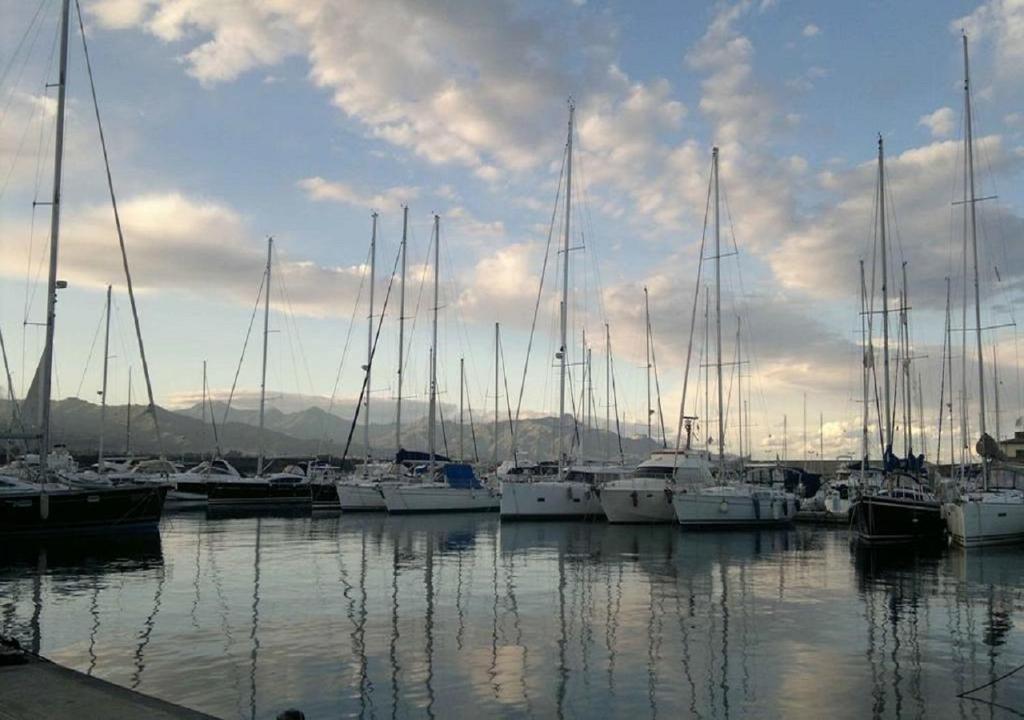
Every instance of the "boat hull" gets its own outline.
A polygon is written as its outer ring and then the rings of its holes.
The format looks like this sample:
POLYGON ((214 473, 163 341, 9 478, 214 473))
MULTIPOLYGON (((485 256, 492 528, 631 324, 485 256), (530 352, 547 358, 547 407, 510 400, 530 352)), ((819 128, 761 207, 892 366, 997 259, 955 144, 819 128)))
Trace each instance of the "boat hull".
POLYGON ((591 483, 568 481, 538 481, 504 481, 501 486, 500 513, 503 520, 526 520, 604 518, 604 513, 600 499, 591 483))
POLYGON ((378 483, 337 483, 337 500, 342 512, 383 512, 388 509, 378 483))
POLYGON ((942 507, 948 530, 955 544, 965 547, 978 547, 982 546, 1011 544, 1024 542, 1024 502, 1002 502, 965 500, 957 503, 948 503, 942 507))
POLYGON ((458 512, 478 512, 499 511, 500 498, 485 488, 473 489, 423 484, 421 485, 385 485, 381 487, 387 511, 396 514, 458 512))
POLYGON ((662 483, 661 486, 642 484, 634 486, 604 486, 600 492, 600 502, 608 522, 616 524, 657 524, 674 522, 676 518, 670 496, 662 483))
POLYGON ((673 493, 673 505, 678 521, 683 528, 737 528, 783 526, 792 522, 796 512, 796 501, 792 498, 770 493, 735 494, 693 491, 673 493))
POLYGON ((262 482, 233 481, 235 482, 208 482, 208 505, 213 506, 249 506, 253 507, 270 506, 288 506, 311 505, 312 501, 310 485, 305 483, 276 485, 262 482))
POLYGON ((120 532, 155 529, 160 520, 168 486, 122 486, 89 490, 56 491, 44 494, 36 492, 0 497, 0 536, 120 532))
POLYGON ((936 501, 914 500, 873 495, 866 495, 857 500, 851 508, 851 526, 858 541, 870 544, 897 544, 939 541, 944 537, 945 527, 940 504, 936 501))

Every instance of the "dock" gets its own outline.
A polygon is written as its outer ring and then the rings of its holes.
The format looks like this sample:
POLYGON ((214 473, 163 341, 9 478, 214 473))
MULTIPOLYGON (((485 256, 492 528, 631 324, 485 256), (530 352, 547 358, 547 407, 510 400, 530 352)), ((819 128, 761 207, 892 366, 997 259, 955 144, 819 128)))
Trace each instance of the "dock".
POLYGON ((150 720, 211 720, 211 716, 142 694, 61 666, 23 650, 15 642, 0 638, 0 720, 85 720, 115 718, 146 718, 150 720))

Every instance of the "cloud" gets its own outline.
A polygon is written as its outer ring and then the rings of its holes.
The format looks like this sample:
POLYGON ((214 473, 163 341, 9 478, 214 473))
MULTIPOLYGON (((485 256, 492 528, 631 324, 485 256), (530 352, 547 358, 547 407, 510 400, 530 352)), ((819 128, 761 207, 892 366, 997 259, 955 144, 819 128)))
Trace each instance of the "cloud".
POLYGON ((1018 77, 1024 62, 1024 4, 1019 0, 990 0, 981 5, 970 14, 952 21, 949 26, 951 32, 958 34, 962 31, 966 32, 971 42, 990 42, 994 44, 996 54, 995 73, 1009 77, 1018 77))
POLYGON ((934 138, 944 138, 950 136, 954 130, 955 122, 955 116, 953 110, 948 107, 942 107, 929 114, 921 116, 918 124, 928 128, 934 138))
MULTIPOLYGON (((139 292, 183 292, 206 298, 218 296, 229 302, 252 305, 266 264, 266 241, 250 232, 240 214, 223 204, 170 192, 127 197, 119 205, 135 286, 139 292)), ((74 284, 99 288, 124 282, 109 205, 65 208, 60 261, 61 277, 74 284)), ((364 270, 363 266, 331 267, 293 258, 289 241, 285 238, 276 243, 275 277, 282 279, 271 299, 276 305, 282 301, 281 286, 287 287, 287 302, 295 312, 312 316, 347 316, 355 300, 364 270)), ((0 273, 15 278, 22 278, 26 262, 24 243, 11 243, 0 273)), ((10 227, 6 230, 16 237, 21 229, 10 227)))
POLYGON ((418 187, 395 186, 376 193, 367 194, 362 193, 347 183, 328 181, 318 176, 301 179, 297 184, 312 201, 331 201, 371 209, 389 209, 397 207, 419 197, 420 191, 418 187))
POLYGON ((821 30, 816 24, 812 23, 808 23, 803 27, 802 32, 802 36, 809 38, 814 37, 820 34, 821 30))

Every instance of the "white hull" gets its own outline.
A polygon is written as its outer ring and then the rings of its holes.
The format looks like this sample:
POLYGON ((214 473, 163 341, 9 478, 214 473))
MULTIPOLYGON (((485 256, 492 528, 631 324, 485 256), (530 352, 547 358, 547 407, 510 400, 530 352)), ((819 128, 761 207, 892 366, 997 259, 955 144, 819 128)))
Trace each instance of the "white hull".
POLYGON ((387 509, 379 484, 375 483, 336 483, 340 507, 343 512, 359 512, 374 511, 381 512, 387 509))
POLYGON ((1006 502, 987 500, 983 502, 965 499, 960 502, 944 504, 943 511, 948 529, 955 544, 965 547, 973 547, 1024 542, 1024 501, 1010 499, 1006 502))
POLYGON ((601 501, 593 486, 588 483, 582 482, 553 480, 549 481, 503 481, 501 486, 500 511, 502 518, 535 519, 558 518, 599 518, 604 516, 601 501))
POLYGON ((382 491, 386 507, 389 513, 417 513, 483 511, 498 511, 500 502, 498 495, 492 493, 486 488, 473 489, 465 488, 454 488, 444 484, 422 483, 420 484, 406 484, 382 485, 382 491))
POLYGON ((676 492, 673 497, 673 504, 679 523, 684 527, 739 527, 784 525, 791 522, 796 512, 795 499, 776 492, 762 491, 744 492, 726 488, 719 491, 711 488, 706 490, 698 490, 687 492, 676 492))
POLYGON ((637 481, 622 481, 608 484, 601 489, 600 502, 609 523, 672 523, 675 519, 675 513, 663 480, 657 481, 637 479, 637 481))
POLYGON ((194 492, 186 492, 173 489, 168 492, 165 502, 165 506, 179 506, 207 504, 207 495, 194 492))
POLYGON ((844 499, 837 495, 828 495, 824 498, 823 509, 826 514, 833 517, 849 519, 852 502, 848 499, 844 499))

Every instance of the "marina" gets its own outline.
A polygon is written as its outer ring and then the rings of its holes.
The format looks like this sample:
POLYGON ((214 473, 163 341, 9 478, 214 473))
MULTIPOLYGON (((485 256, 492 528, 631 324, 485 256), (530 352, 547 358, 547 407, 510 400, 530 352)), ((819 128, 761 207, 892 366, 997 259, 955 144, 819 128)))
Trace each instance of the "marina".
POLYGON ((353 515, 215 517, 185 511, 168 513, 156 535, 122 543, 6 547, 0 582, 0 633, 74 670, 220 718, 273 718, 286 707, 300 708, 308 716, 448 717, 511 716, 560 717, 616 716, 636 711, 652 716, 800 718, 820 716, 822 688, 828 687, 830 717, 986 717, 1024 702, 1022 685, 1012 677, 967 698, 957 696, 1024 664, 1024 642, 1019 632, 1023 569, 1016 548, 907 553, 852 550, 848 530, 811 527, 687 533, 672 525, 611 525, 601 522, 500 522, 496 513, 421 516, 353 515))

